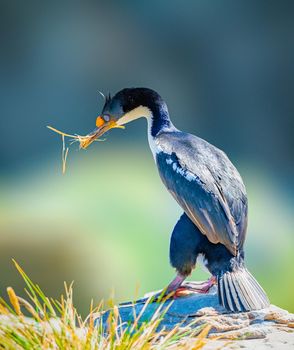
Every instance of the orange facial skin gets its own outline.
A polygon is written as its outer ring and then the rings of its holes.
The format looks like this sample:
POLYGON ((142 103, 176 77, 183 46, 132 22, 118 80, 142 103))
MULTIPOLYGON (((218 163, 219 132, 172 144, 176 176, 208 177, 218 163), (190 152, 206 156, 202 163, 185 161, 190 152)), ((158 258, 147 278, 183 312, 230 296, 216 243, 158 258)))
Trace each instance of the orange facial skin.
POLYGON ((104 122, 105 123, 104 119, 100 116, 98 116, 96 120, 96 127, 98 127, 98 128, 102 126, 103 126, 104 122))

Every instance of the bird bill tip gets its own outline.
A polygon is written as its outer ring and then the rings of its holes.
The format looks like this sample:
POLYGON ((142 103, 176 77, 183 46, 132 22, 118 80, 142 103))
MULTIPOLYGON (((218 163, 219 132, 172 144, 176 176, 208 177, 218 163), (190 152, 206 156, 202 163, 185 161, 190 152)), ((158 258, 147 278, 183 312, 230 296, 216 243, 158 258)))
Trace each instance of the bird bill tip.
POLYGON ((98 116, 96 120, 96 128, 90 133, 84 136, 80 137, 79 141, 80 143, 80 148, 85 149, 89 147, 89 145, 93 143, 94 141, 99 140, 100 137, 109 130, 113 128, 119 128, 124 129, 125 127, 121 125, 119 125, 113 120, 108 121, 110 122, 105 122, 101 116, 98 116))

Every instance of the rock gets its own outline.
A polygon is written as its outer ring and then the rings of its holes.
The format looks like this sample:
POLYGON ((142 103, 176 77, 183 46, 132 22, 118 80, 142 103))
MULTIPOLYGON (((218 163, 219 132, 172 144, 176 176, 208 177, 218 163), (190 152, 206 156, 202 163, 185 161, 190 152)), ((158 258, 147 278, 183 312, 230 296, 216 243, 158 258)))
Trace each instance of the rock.
MULTIPOLYGON (((223 340, 218 340, 207 344, 203 349, 216 349, 220 347, 229 348, 233 349, 231 341, 244 349, 287 349, 294 348, 294 315, 285 310, 272 305, 268 308, 256 311, 239 313, 229 313, 223 307, 219 305, 217 291, 216 287, 212 287, 208 294, 201 294, 193 292, 172 300, 149 302, 152 295, 158 295, 158 292, 154 292, 135 302, 124 303, 119 305, 117 311, 120 317, 120 325, 122 328, 126 327, 136 320, 139 324, 143 322, 151 319, 155 312, 164 312, 163 320, 160 324, 159 329, 164 328, 169 331, 179 324, 183 327, 193 327, 205 324, 211 325, 211 329, 209 333, 208 337, 212 339, 220 338, 223 340)), ((96 321, 102 321, 107 330, 107 320, 110 311, 107 311, 98 317, 96 321)))

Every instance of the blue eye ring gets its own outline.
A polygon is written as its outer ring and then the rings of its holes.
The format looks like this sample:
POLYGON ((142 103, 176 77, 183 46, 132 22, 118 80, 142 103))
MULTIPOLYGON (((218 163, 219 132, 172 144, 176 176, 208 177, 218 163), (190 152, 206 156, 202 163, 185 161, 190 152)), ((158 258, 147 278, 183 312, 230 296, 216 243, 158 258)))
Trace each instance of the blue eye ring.
POLYGON ((106 115, 103 116, 103 118, 105 122, 109 122, 110 120, 110 116, 106 114, 106 115))

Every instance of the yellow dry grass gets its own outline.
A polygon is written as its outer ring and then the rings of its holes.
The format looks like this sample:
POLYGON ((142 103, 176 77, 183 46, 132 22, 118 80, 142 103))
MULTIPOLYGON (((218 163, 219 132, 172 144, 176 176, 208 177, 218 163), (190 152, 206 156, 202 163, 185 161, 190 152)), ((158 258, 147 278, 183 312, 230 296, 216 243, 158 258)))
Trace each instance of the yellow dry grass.
POLYGON ((106 322, 102 322, 102 317, 95 325, 95 319, 104 313, 102 300, 95 308, 91 302, 90 313, 83 321, 73 304, 73 291, 72 284, 68 286, 65 283, 65 295, 58 300, 54 300, 46 296, 38 285, 34 284, 18 264, 14 261, 15 265, 25 282, 28 300, 18 297, 12 287, 7 288, 11 306, 1 297, 0 302, 0 348, 7 349, 45 349, 112 350, 157 350, 164 349, 168 350, 179 349, 200 349, 209 341, 207 337, 211 327, 203 325, 198 326, 195 321, 191 323, 191 327, 184 327, 180 324, 168 332, 163 328, 158 328, 167 310, 163 303, 149 320, 141 322, 142 312, 135 316, 133 322, 123 327, 118 307, 110 304, 111 308, 106 322), (24 316, 29 313, 30 317, 24 316))
MULTIPOLYGON (((76 142, 80 143, 79 144, 79 148, 81 149, 85 149, 92 143, 96 141, 104 141, 97 136, 99 132, 95 133, 91 133, 86 135, 73 134, 69 134, 61 131, 51 126, 47 126, 47 128, 60 135, 61 135, 62 141, 62 173, 65 174, 66 170, 66 165, 69 151, 69 147, 67 145, 66 147, 65 137, 70 138, 70 145, 71 145, 76 142)), ((115 124, 117 123, 113 122, 109 124, 108 130, 114 128, 120 128, 124 129, 124 126, 117 125, 115 124)), ((101 135, 103 134, 102 132, 101 135)))

